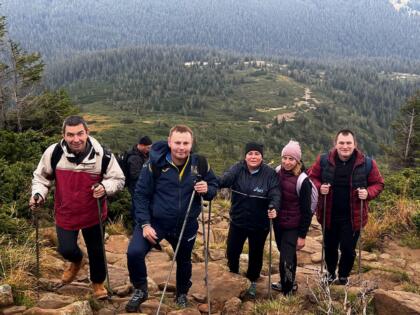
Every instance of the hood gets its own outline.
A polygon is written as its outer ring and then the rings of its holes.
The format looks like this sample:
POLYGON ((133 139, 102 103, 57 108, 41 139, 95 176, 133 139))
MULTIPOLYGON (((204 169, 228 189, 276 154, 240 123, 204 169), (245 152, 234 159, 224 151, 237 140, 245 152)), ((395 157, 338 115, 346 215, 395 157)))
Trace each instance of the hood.
POLYGON ((149 158, 151 163, 159 167, 163 167, 166 163, 166 156, 170 151, 167 141, 158 141, 154 143, 153 144, 149 153, 149 158))

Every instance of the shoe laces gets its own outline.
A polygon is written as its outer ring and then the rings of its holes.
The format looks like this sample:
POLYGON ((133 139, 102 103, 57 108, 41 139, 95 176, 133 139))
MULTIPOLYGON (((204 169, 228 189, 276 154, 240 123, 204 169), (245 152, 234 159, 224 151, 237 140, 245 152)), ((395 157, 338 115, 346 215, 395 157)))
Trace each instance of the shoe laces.
POLYGON ((248 290, 248 293, 252 295, 255 295, 256 293, 256 283, 254 282, 252 282, 248 290))
POLYGON ((133 302, 138 300, 144 298, 145 294, 145 292, 143 290, 139 289, 135 289, 134 293, 132 297, 131 301, 133 301, 133 302))
POLYGON ((186 305, 187 303, 187 295, 185 294, 180 294, 176 299, 177 304, 182 305, 186 305))

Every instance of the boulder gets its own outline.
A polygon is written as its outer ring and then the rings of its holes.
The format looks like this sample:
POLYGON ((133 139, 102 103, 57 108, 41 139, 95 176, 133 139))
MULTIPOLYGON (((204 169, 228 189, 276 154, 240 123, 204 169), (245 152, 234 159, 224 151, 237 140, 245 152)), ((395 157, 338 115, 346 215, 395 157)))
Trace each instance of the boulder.
POLYGON ((7 284, 5 284, 0 286, 0 307, 3 306, 8 306, 13 304, 14 303, 13 298, 11 286, 7 284))
POLYGON ((376 290, 374 297, 374 303, 377 314, 386 315, 409 315, 420 314, 420 295, 414 293, 401 291, 392 291, 376 290))
MULTIPOLYGON (((159 300, 155 299, 150 299, 141 304, 140 309, 143 313, 152 315, 156 314, 159 306, 159 300)), ((167 314, 169 309, 167 305, 163 304, 162 304, 158 315, 163 315, 167 314)))
POLYGON ((71 304, 75 302, 76 298, 74 297, 52 293, 45 293, 47 294, 43 294, 37 304, 38 307, 45 309, 56 309, 61 308, 67 305, 71 304))
POLYGON ((125 255, 127 251, 129 240, 127 236, 123 235, 111 235, 107 241, 106 240, 105 248, 107 252, 110 252, 116 254, 121 254, 125 255))
POLYGON ((194 308, 186 308, 184 309, 168 312, 167 315, 201 315, 201 312, 198 310, 194 308))
POLYGON ((312 237, 308 236, 305 240, 305 246, 298 252, 301 252, 311 254, 317 253, 321 252, 322 248, 322 244, 318 241, 316 240, 312 237))
POLYGON ((322 258, 322 253, 315 253, 311 255, 311 262, 317 264, 315 263, 320 263, 322 258))
POLYGON ((255 303, 251 301, 245 301, 242 305, 239 313, 237 314, 246 315, 251 315, 255 313, 255 303))
POLYGON ((21 314, 26 310, 26 306, 12 306, 0 310, 0 314, 5 315, 14 315, 21 314))
POLYGON ((242 301, 237 297, 233 297, 225 302, 222 313, 225 315, 233 315, 240 314, 240 310, 242 301))
MULTIPOLYGON (((225 269, 222 265, 210 262, 208 267, 209 273, 209 283, 212 311, 222 311, 225 301, 233 297, 239 297, 247 289, 248 283, 247 279, 239 275, 231 273, 225 269)), ((204 283, 205 267, 204 263, 193 263, 192 282, 192 286, 189 292, 191 294, 199 294, 205 296, 208 294, 204 283)), ((148 265, 148 272, 150 277, 154 279, 155 283, 159 283, 160 290, 166 279, 170 264, 170 262, 154 261, 153 263, 148 265)), ((169 284, 175 285, 175 269, 172 273, 169 284)))
POLYGON ((71 284, 65 285, 56 290, 58 294, 75 296, 79 297, 83 297, 91 293, 92 292, 91 287, 89 284, 77 282, 72 282, 71 284))
POLYGON ((22 314, 24 315, 72 315, 76 314, 81 315, 93 315, 93 314, 92 310, 88 301, 78 301, 71 304, 61 308, 57 309, 43 309, 38 307, 34 307, 27 310, 22 314))

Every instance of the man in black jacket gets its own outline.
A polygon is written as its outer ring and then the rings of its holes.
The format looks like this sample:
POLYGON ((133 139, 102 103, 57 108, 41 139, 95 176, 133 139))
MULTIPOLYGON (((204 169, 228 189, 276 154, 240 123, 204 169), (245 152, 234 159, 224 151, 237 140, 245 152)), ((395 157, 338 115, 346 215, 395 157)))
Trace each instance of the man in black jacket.
POLYGON ((140 137, 138 144, 134 146, 127 159, 128 178, 126 178, 127 184, 128 189, 131 195, 133 196, 135 186, 144 163, 149 159, 149 152, 152 144, 152 140, 148 136, 140 137))

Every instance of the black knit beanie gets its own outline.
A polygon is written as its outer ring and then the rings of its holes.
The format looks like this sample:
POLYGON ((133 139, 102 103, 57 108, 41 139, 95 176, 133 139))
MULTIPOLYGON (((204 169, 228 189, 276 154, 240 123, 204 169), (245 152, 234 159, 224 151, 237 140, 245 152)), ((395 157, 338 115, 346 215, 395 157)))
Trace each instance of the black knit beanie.
POLYGON ((143 136, 145 137, 141 137, 139 140, 138 144, 146 145, 150 145, 152 144, 152 140, 147 136, 143 136))
POLYGON ((252 151, 256 151, 260 152, 263 157, 264 153, 264 148, 263 144, 261 144, 254 142, 250 142, 246 144, 245 149, 245 156, 248 152, 252 151))

